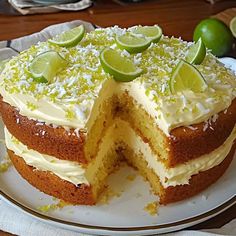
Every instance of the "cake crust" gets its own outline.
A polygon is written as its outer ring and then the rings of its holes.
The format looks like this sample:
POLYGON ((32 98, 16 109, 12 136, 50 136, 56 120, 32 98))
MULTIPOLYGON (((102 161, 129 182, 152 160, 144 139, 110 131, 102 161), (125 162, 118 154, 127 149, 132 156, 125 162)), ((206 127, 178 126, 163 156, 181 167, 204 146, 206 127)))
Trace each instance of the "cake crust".
MULTIPOLYGON (((8 150, 9 156, 13 164, 22 177, 28 181, 32 185, 41 191, 70 203, 74 204, 93 205, 97 203, 93 195, 92 191, 92 187, 84 184, 82 184, 78 187, 68 182, 61 179, 52 173, 44 171, 40 171, 26 164, 24 160, 20 157, 10 150, 8 150)), ((189 184, 181 185, 165 188, 161 187, 159 195, 160 197, 160 203, 164 205, 175 202, 183 200, 191 197, 199 193, 217 181, 225 172, 232 161, 235 153, 236 144, 234 144, 230 152, 222 163, 206 171, 200 173, 191 177, 189 184)), ((154 178, 159 182, 158 177, 153 173, 154 178)))
POLYGON ((235 152, 236 144, 234 144, 230 152, 224 160, 224 161, 219 164, 219 165, 212 168, 206 171, 200 173, 191 177, 189 184, 181 185, 175 187, 171 186, 167 188, 166 189, 162 188, 162 192, 160 198, 160 203, 165 205, 171 203, 183 200, 191 197, 197 194, 205 189, 218 180, 225 172, 229 166, 232 161, 234 157, 235 152))
POLYGON ((168 140, 169 155, 168 162, 168 167, 173 167, 181 163, 187 162, 188 160, 193 159, 211 152, 222 145, 231 133, 235 125, 236 121, 236 99, 234 99, 231 104, 226 111, 223 111, 218 114, 218 118, 213 122, 210 123, 208 122, 206 130, 204 130, 205 122, 199 123, 200 124, 191 125, 192 129, 185 127, 179 127, 171 131, 168 140))
POLYGON ((10 150, 8 150, 8 154, 13 164, 22 177, 39 190, 47 194, 63 200, 66 202, 73 204, 90 205, 95 205, 96 201, 93 195, 92 188, 90 185, 82 184, 78 187, 71 183, 63 180, 54 174, 50 172, 44 171, 40 171, 26 164, 24 160, 20 157, 10 150))
POLYGON ((3 102, 1 97, 0 102, 0 109, 4 123, 11 134, 19 140, 29 148, 37 151, 41 153, 53 156, 59 159, 79 162, 83 164, 87 163, 84 153, 84 145, 86 137, 86 133, 79 132, 79 138, 74 132, 74 130, 67 131, 62 127, 54 128, 50 126, 43 123, 38 122, 25 116, 20 115, 18 110, 7 103, 3 102))

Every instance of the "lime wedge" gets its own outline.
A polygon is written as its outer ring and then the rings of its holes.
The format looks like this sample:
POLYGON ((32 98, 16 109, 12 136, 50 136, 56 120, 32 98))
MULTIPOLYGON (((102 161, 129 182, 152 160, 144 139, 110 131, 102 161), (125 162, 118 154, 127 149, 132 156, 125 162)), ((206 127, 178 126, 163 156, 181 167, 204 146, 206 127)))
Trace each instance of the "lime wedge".
POLYGON ((146 37, 151 41, 154 43, 156 43, 161 39, 162 33, 162 29, 158 26, 139 26, 137 27, 133 30, 132 31, 133 34, 138 35, 142 35, 146 37))
POLYGON ((133 80, 137 77, 142 73, 142 70, 136 67, 134 63, 130 60, 121 56, 118 52, 113 49, 109 48, 106 48, 101 52, 100 57, 100 61, 104 71, 112 75, 116 81, 123 82, 128 82, 133 80))
POLYGON ((192 91, 197 93, 199 92, 203 92, 207 87, 207 85, 203 77, 199 71, 192 65, 183 60, 181 60, 177 65, 173 72, 173 73, 170 80, 170 88, 172 93, 175 93, 180 92, 186 90, 192 90, 192 91))
POLYGON ((234 37, 236 38, 236 15, 230 22, 230 29, 234 37))
POLYGON ((142 36, 138 36, 127 33, 126 34, 119 36, 116 37, 116 42, 118 46, 120 49, 124 49, 130 53, 137 53, 141 52, 145 50, 150 46, 151 42, 148 38, 142 36))
POLYGON ((57 52, 53 51, 49 51, 42 53, 35 57, 31 63, 29 67, 29 70, 34 80, 40 83, 44 83, 52 81, 53 78, 61 69, 66 67, 67 63, 57 52))
POLYGON ((58 35, 52 39, 47 40, 51 43, 51 44, 56 45, 63 47, 72 47, 77 45, 82 39, 85 33, 85 30, 83 25, 80 25, 80 26, 64 32, 65 33, 61 33, 63 34, 58 35))
POLYGON ((186 58, 186 61, 192 64, 196 64, 197 65, 201 64, 205 57, 206 53, 206 48, 201 38, 199 38, 196 44, 192 45, 190 48, 186 58))

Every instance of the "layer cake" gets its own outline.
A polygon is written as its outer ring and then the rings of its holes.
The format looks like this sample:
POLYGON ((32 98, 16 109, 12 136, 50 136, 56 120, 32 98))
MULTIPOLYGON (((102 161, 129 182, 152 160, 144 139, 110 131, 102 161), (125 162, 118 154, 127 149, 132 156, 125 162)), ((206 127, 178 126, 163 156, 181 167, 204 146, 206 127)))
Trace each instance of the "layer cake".
POLYGON ((5 127, 5 138, 9 155, 16 169, 26 180, 41 191, 74 204, 95 204, 104 186, 105 180, 120 162, 124 160, 135 168, 150 182, 153 192, 159 196, 163 205, 190 197, 200 192, 221 177, 233 159, 235 148, 234 142, 236 137, 236 82, 235 75, 225 67, 209 51, 201 64, 195 66, 203 76, 207 84, 206 91, 199 93, 187 90, 175 94, 171 93, 169 83, 174 69, 181 59, 185 59, 192 44, 178 38, 163 36, 158 43, 153 43, 142 53, 131 54, 118 48, 115 40, 116 36, 124 34, 135 28, 123 29, 116 26, 103 29, 98 29, 87 33, 79 44, 69 48, 53 45, 48 42, 41 42, 8 61, 1 74, 0 87, 1 100, 0 108, 5 127), (99 59, 100 52, 107 47, 115 49, 124 57, 133 61, 143 72, 137 79, 126 83, 116 82, 110 74, 104 72, 99 59), (47 51, 56 51, 68 62, 67 67, 63 69, 48 83, 38 83, 29 72, 29 65, 36 56, 47 51))

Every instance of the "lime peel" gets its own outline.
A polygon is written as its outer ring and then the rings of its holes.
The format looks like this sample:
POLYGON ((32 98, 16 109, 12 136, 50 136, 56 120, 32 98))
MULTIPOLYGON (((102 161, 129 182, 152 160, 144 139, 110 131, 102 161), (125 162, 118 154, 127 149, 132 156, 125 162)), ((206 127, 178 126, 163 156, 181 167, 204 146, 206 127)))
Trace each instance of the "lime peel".
POLYGON ((201 38, 202 37, 200 37, 197 42, 197 43, 191 46, 187 55, 186 60, 188 62, 192 64, 196 64, 197 65, 201 64, 204 59, 206 55, 206 48, 201 38))
POLYGON ((132 34, 137 35, 142 35, 144 36, 154 43, 160 42, 159 41, 161 38, 162 34, 162 30, 159 26, 155 25, 153 26, 138 26, 130 32, 132 32, 132 34))
POLYGON ((56 36, 55 38, 51 39, 50 39, 47 41, 53 45, 57 45, 61 47, 72 47, 77 45, 83 38, 85 34, 85 29, 83 25, 79 25, 81 26, 68 30, 61 34, 56 36))
POLYGON ((48 51, 40 54, 35 57, 31 63, 29 67, 29 70, 34 80, 39 83, 43 83, 50 82, 55 75, 62 69, 66 67, 67 63, 66 60, 61 57, 60 54, 54 51, 48 51))
POLYGON ((142 52, 148 48, 150 46, 151 42, 152 41, 147 38, 142 36, 141 37, 130 33, 126 33, 126 34, 118 36, 117 34, 116 39, 117 46, 121 49, 124 49, 130 53, 138 53, 142 52))
POLYGON ((105 72, 106 72, 113 76, 116 81, 123 82, 128 82, 133 80, 139 76, 141 75, 142 71, 141 69, 136 67, 134 63, 130 60, 126 58, 121 56, 116 50, 110 48, 106 48, 101 52, 100 57, 100 62, 105 72))
POLYGON ((197 69, 197 68, 187 62, 183 60, 180 60, 173 72, 170 81, 170 88, 172 93, 183 92, 181 91, 188 90, 192 90, 192 91, 197 93, 202 92, 207 88, 207 84, 200 72, 197 69))

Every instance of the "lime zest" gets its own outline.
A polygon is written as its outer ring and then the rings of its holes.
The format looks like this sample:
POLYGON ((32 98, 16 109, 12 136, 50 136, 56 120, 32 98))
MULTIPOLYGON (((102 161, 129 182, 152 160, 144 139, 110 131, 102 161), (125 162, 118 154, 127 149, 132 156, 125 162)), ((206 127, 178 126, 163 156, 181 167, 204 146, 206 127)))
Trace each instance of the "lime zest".
POLYGON ((54 51, 48 51, 40 54, 35 57, 31 63, 29 67, 29 70, 34 80, 39 83, 44 83, 52 81, 53 77, 62 69, 66 67, 67 63, 65 59, 60 56, 60 54, 54 51))
POLYGON ((207 88, 207 84, 200 72, 197 69, 197 68, 187 62, 183 60, 180 60, 180 61, 175 68, 172 74, 170 81, 170 89, 172 93, 172 94, 186 90, 190 90, 196 93, 198 93, 202 92, 207 88))
POLYGON ((58 35, 52 39, 50 39, 47 41, 53 45, 57 45, 61 47, 72 47, 77 45, 83 38, 85 34, 85 29, 83 25, 78 26, 80 27, 76 27, 67 31, 63 32, 63 33, 58 35))
POLYGON ((100 62, 105 72, 106 72, 113 76, 113 77, 116 81, 123 82, 128 82, 133 80, 139 76, 141 75, 142 71, 139 67, 138 69, 133 62, 127 58, 121 56, 116 50, 110 48, 106 48, 101 52, 100 57, 100 62))
POLYGON ((142 36, 141 37, 130 33, 128 33, 118 36, 117 34, 116 39, 117 46, 121 49, 124 50, 124 49, 130 53, 138 53, 142 52, 148 48, 150 46, 151 42, 152 41, 147 38, 142 36))
POLYGON ((162 30, 159 26, 155 25, 153 26, 139 26, 132 30, 132 34, 137 35, 142 35, 147 38, 154 43, 160 42, 158 41, 161 39, 162 35, 162 30))
POLYGON ((206 48, 203 42, 201 37, 200 37, 197 42, 197 43, 191 46, 188 53, 186 57, 186 61, 190 63, 190 64, 194 64, 197 65, 201 64, 204 59, 206 55, 206 48))

